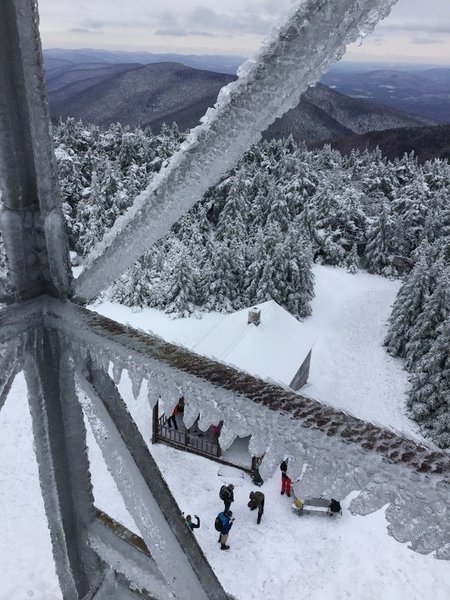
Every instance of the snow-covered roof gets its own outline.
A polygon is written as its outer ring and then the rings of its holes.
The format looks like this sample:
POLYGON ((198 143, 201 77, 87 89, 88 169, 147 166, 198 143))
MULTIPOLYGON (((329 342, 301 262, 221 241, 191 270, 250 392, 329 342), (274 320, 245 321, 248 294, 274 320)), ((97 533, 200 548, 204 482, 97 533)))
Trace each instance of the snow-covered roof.
POLYGON ((253 306, 262 313, 260 325, 248 324, 248 308, 226 315, 195 344, 191 347, 193 351, 227 364, 267 380, 273 380, 288 386, 291 382, 308 353, 314 340, 307 339, 302 331, 302 325, 287 311, 274 301, 270 300, 253 306))

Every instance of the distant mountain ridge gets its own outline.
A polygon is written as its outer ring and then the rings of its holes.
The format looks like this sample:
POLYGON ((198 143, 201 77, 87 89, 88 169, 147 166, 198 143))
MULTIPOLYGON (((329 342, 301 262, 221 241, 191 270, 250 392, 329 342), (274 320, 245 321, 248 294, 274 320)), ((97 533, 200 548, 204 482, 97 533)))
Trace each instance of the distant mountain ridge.
POLYGON ((417 114, 445 123, 450 123, 450 68, 442 67, 436 67, 423 69, 417 66, 415 71, 404 71, 393 68, 385 68, 366 72, 348 71, 333 69, 322 78, 322 82, 347 95, 357 98, 362 98, 407 112, 417 114))
POLYGON ((93 63, 98 65, 103 64, 129 64, 138 63, 142 65, 163 62, 175 62, 193 68, 235 75, 239 66, 247 59, 243 56, 237 55, 188 55, 172 53, 154 53, 142 51, 116 51, 92 49, 46 49, 43 51, 46 70, 49 74, 54 68, 73 65, 93 63))
MULTIPOLYGON (((407 64, 360 63, 341 61, 331 67, 329 71, 322 77, 321 82, 335 90, 351 97, 362 99, 385 105, 403 112, 419 115, 443 123, 450 123, 450 66, 407 64)), ((53 74, 58 70, 70 69, 77 65, 92 63, 97 65, 138 64, 151 64, 159 62, 174 62, 193 68, 235 75, 239 66, 246 60, 244 56, 163 54, 134 51, 130 52, 90 49, 44 49, 44 56, 47 75, 53 74)))
MULTIPOLYGON (((180 64, 160 62, 146 65, 134 64, 111 64, 99 63, 55 65, 47 73, 47 80, 51 113, 53 119, 72 117, 91 123, 106 126, 118 121, 124 125, 149 127, 158 131, 162 124, 176 122, 182 131, 196 126, 208 107, 214 104, 220 89, 235 79, 233 75, 191 68, 180 64)), ((292 134, 296 140, 314 141, 370 131, 403 127, 413 127, 434 124, 432 120, 407 114, 369 102, 347 97, 319 83, 304 94, 299 105, 273 124, 264 136, 279 138, 292 134)))
POLYGON ((369 132, 362 135, 353 135, 331 139, 309 144, 310 149, 320 148, 327 144, 338 150, 343 154, 348 154, 355 149, 372 151, 379 147, 383 155, 390 159, 414 152, 420 163, 437 158, 450 160, 450 124, 431 127, 388 129, 390 130, 369 132))

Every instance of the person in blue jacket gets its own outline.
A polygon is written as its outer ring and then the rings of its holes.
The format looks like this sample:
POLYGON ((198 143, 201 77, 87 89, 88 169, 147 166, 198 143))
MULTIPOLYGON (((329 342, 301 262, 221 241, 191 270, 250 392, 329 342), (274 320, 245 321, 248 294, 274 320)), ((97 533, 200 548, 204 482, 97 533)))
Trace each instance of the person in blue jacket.
POLYGON ((233 524, 234 520, 232 516, 232 511, 229 510, 219 513, 218 517, 217 517, 220 522, 221 527, 220 531, 219 542, 221 545, 221 550, 227 550, 231 547, 227 543, 229 532, 233 524))

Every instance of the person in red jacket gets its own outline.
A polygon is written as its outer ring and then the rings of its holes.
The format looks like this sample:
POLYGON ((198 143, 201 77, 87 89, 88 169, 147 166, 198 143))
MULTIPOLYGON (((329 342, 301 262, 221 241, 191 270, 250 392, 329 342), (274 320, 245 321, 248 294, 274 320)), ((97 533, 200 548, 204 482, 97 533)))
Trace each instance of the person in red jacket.
POLYGON ((178 429, 176 418, 176 415, 178 411, 178 407, 176 405, 171 416, 167 419, 167 423, 170 428, 172 427, 172 423, 177 431, 178 429))
POLYGON ((291 494, 291 480, 287 473, 288 460, 287 458, 282 461, 280 465, 281 475, 281 495, 286 494, 289 498, 291 494))

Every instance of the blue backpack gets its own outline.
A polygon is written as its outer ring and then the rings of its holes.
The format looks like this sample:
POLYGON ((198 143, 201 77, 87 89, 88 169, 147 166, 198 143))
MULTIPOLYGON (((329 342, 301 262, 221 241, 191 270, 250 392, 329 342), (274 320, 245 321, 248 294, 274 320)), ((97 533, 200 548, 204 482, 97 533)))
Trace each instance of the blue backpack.
POLYGON ((223 512, 220 512, 215 519, 214 525, 217 532, 222 532, 223 527, 226 525, 226 518, 223 512))

